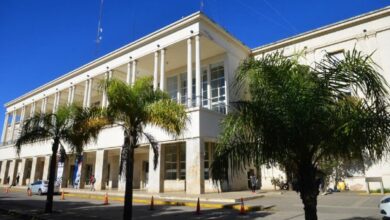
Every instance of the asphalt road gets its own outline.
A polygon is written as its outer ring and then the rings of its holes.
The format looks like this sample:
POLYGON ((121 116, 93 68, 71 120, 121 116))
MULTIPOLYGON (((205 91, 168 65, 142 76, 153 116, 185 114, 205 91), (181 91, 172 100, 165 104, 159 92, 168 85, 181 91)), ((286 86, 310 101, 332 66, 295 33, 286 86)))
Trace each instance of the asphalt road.
MULTIPOLYGON (((304 219, 303 207, 298 195, 293 192, 289 192, 282 195, 269 195, 259 199, 248 202, 250 204, 260 204, 264 206, 273 207, 269 210, 249 213, 245 215, 240 215, 236 210, 216 209, 201 209, 201 215, 196 215, 194 207, 172 206, 156 206, 155 211, 150 211, 148 205, 140 204, 135 204, 133 208, 133 212, 134 219, 266 219, 278 219, 293 220, 304 219)), ((110 205, 102 205, 102 201, 97 201, 85 199, 72 198, 68 197, 65 201, 61 201, 59 196, 55 196, 54 203, 54 213, 50 215, 42 213, 46 196, 37 196, 27 197, 25 193, 14 192, 7 194, 0 192, 0 210, 12 210, 23 213, 36 214, 45 219, 61 220, 64 219, 92 219, 96 220, 111 219, 121 219, 122 214, 123 204, 119 202, 111 202, 110 205)), ((360 219, 366 219, 370 220, 382 218, 378 209, 378 202, 382 196, 372 196, 360 195, 352 193, 338 193, 330 195, 324 196, 319 196, 318 207, 318 213, 319 219, 341 219, 345 220, 360 219)), ((12 216, 0 212, 0 219, 8 220, 27 219, 19 216, 12 216)))

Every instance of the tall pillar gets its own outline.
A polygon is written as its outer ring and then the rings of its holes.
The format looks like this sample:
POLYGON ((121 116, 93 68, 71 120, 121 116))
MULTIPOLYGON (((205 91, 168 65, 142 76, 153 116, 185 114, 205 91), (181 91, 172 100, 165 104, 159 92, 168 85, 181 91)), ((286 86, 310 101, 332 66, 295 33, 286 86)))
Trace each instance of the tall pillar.
POLYGON ((58 97, 57 91, 55 94, 54 92, 54 98, 52 112, 53 113, 57 112, 56 111, 56 105, 58 97))
POLYGON ((16 118, 17 112, 18 111, 14 110, 12 115, 11 128, 11 136, 10 140, 14 140, 14 136, 15 130, 16 118))
POLYGON ((5 115, 3 127, 2 133, 1 142, 6 142, 7 129, 8 127, 9 113, 7 112, 6 111, 5 115))
POLYGON ((190 38, 188 39, 187 40, 187 105, 188 107, 192 107, 192 47, 191 38, 190 38))
POLYGON ((38 157, 33 157, 32 160, 31 172, 30 177, 30 183, 33 183, 36 179, 36 174, 38 163, 38 157))
POLYGON ((20 130, 22 128, 24 120, 25 120, 25 114, 26 116, 25 110, 26 112, 26 106, 23 106, 21 112, 20 121, 19 125, 20 123, 19 127, 20 125, 20 130))
POLYGON ((52 156, 49 155, 45 156, 45 158, 43 172, 42 179, 44 180, 48 180, 49 174, 50 163, 51 157, 52 156))
POLYGON ((196 86, 195 84, 196 92, 196 106, 201 106, 201 72, 200 53, 200 37, 198 34, 195 38, 195 80, 196 86))
POLYGON ((132 63, 132 76, 131 83, 133 86, 135 82, 136 72, 137 64, 137 60, 134 60, 132 63))
MULTIPOLYGON (((41 114, 45 114, 46 113, 47 105, 47 100, 48 98, 46 97, 42 99, 41 108, 41 114)), ((54 102, 56 102, 56 94, 55 97, 54 102)), ((54 107, 53 108, 54 110, 54 107)))
POLYGON ((192 139, 186 140, 186 194, 202 194, 205 192, 204 185, 204 142, 199 138, 192 139))
POLYGON ((162 49, 160 52, 160 89, 161 91, 165 91, 165 49, 162 49))
POLYGON ((155 51, 154 56, 154 67, 153 82, 153 89, 156 90, 158 86, 158 51, 155 51))
POLYGON ((86 105, 88 108, 91 107, 92 96, 92 92, 93 80, 91 77, 88 81, 88 89, 87 100, 86 105))
POLYGON ((83 102, 83 107, 85 108, 87 107, 88 97, 89 81, 90 80, 86 80, 85 83, 84 91, 83 102))
POLYGON ((208 108, 211 109, 211 68, 209 64, 207 67, 207 90, 208 108))
POLYGON ((67 104, 68 106, 71 105, 72 90, 73 85, 72 87, 71 85, 68 89, 68 93, 67 104))
POLYGON ((230 70, 229 65, 231 59, 229 54, 226 54, 226 57, 224 63, 224 72, 225 90, 225 105, 226 113, 228 113, 229 107, 230 94, 229 93, 229 82, 230 84, 229 77, 229 72, 233 71, 235 70, 230 70))
POLYGON ((8 184, 12 185, 14 182, 16 177, 17 161, 15 158, 14 160, 12 160, 10 164, 9 171, 8 171, 10 179, 8 184))
POLYGON ((19 181, 18 185, 20 186, 25 185, 24 180, 25 180, 25 176, 27 172, 26 167, 27 163, 25 162, 27 162, 26 158, 22 158, 21 163, 21 167, 19 177, 19 181))
POLYGON ((149 148, 149 167, 148 188, 148 192, 151 193, 159 193, 164 192, 164 174, 163 176, 164 168, 164 162, 162 154, 165 152, 163 150, 160 144, 158 147, 158 152, 159 156, 157 166, 155 170, 154 167, 154 155, 153 150, 151 146, 149 148))
POLYGON ((5 174, 6 174, 7 166, 8 162, 7 160, 3 160, 2 163, 0 174, 0 180, 1 180, 0 184, 3 184, 4 186, 5 182, 6 178, 7 178, 5 174))
POLYGON ((98 150, 96 151, 95 164, 95 171, 94 173, 96 181, 95 184, 95 189, 97 190, 101 190, 105 189, 105 185, 106 187, 104 176, 105 178, 105 173, 107 170, 107 159, 108 151, 102 150, 98 150))
MULTIPOLYGON (((101 107, 103 108, 107 107, 107 94, 105 89, 104 88, 102 95, 102 101, 101 105, 102 103, 101 107)), ((106 73, 105 71, 104 78, 106 80, 110 79, 109 78, 109 75, 108 70, 106 73)))
POLYGON ((35 113, 36 104, 34 100, 33 102, 30 110, 30 117, 33 117, 35 113))
POLYGON ((74 102, 74 99, 75 95, 76 85, 74 85, 70 88, 72 88, 71 91, 71 93, 70 102, 69 102, 71 106, 74 102))
POLYGON ((127 72, 126 79, 126 83, 130 85, 131 83, 131 70, 132 62, 128 62, 127 65, 127 72))

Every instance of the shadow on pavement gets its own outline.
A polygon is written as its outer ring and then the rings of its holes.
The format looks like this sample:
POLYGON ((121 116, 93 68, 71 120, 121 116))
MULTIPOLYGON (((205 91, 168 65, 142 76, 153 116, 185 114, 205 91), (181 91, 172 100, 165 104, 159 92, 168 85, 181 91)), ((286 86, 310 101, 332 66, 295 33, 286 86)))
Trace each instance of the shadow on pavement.
MULTIPOLYGON (((30 218, 14 218, 17 219, 33 219, 30 217, 35 216, 41 219, 48 219, 59 220, 72 219, 76 220, 81 219, 92 219, 96 220, 107 219, 122 219, 123 209, 122 203, 114 202, 108 205, 104 205, 98 201, 90 200, 76 200, 76 199, 60 201, 58 197, 54 199, 53 212, 52 214, 44 214, 43 210, 45 203, 45 197, 18 197, 0 196, 0 206, 2 210, 11 210, 18 213, 27 214, 30 218)), ((244 215, 240 215, 237 210, 217 209, 202 209, 200 215, 195 214, 195 208, 191 207, 175 206, 155 206, 155 210, 149 210, 149 205, 145 205, 135 204, 133 207, 133 219, 252 219, 264 217, 274 213, 265 211, 248 213, 244 215)))

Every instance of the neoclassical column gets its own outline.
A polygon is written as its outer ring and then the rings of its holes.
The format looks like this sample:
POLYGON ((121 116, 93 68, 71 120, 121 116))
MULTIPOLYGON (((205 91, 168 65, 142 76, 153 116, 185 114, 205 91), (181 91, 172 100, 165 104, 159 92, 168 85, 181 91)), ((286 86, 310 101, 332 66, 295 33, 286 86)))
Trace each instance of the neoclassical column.
POLYGON ((199 138, 193 138, 195 139, 190 139, 186 141, 186 181, 186 186, 191 186, 186 188, 186 194, 202 194, 205 192, 204 179, 204 152, 205 154, 204 145, 204 141, 199 138))
POLYGON ((188 107, 192 107, 192 45, 191 38, 190 38, 188 39, 187 40, 187 105, 188 107))
POLYGON ((131 83, 131 73, 132 61, 131 61, 127 63, 127 72, 126 79, 126 83, 130 85, 131 83))
POLYGON ((6 142, 6 136, 8 127, 9 113, 7 112, 6 111, 5 116, 3 127, 2 133, 1 142, 6 142))
POLYGON ((73 86, 70 86, 68 89, 68 93, 67 104, 68 106, 71 105, 72 94, 73 86))
POLYGON ((160 89, 161 91, 165 91, 165 49, 161 49, 160 52, 160 89))
POLYGON ((164 166, 163 153, 163 151, 160 144, 159 143, 158 150, 158 162, 155 170, 154 167, 154 157, 153 150, 151 146, 149 146, 149 171, 148 176, 149 174, 148 181, 148 192, 151 193, 160 193, 164 192, 164 177, 163 179, 164 166))
POLYGON ((89 84, 89 80, 86 80, 85 83, 84 91, 83 102, 83 107, 85 108, 87 107, 88 95, 89 84))
POLYGON ((20 121, 19 125, 20 123, 20 129, 21 127, 22 126, 25 119, 25 116, 26 112, 25 114, 26 108, 27 107, 23 105, 21 112, 20 121))
MULTIPOLYGON (((46 112, 47 106, 47 102, 48 98, 46 97, 42 99, 41 108, 41 114, 45 114, 46 112)), ((56 100, 56 94, 55 96, 55 102, 56 100)))
POLYGON ((96 190, 100 190, 105 189, 105 185, 106 185, 103 177, 106 176, 105 174, 107 163, 108 157, 107 159, 108 153, 109 152, 101 149, 96 151, 95 164, 95 173, 94 173, 96 181, 95 184, 95 188, 96 190))
POLYGON ((55 113, 56 111, 58 96, 58 94, 57 91, 54 95, 54 100, 53 104, 52 113, 55 113))
POLYGON ((8 170, 8 175, 10 178, 10 179, 8 184, 12 185, 14 183, 16 176, 17 160, 15 159, 13 159, 10 164, 9 171, 8 170))
MULTIPOLYGON (((30 182, 28 183, 33 183, 36 179, 36 173, 38 162, 37 164, 38 160, 38 157, 33 157, 32 159, 32 163, 30 175, 30 182)), ((26 184, 28 184, 27 182, 26 184)))
POLYGON ((134 60, 132 63, 132 76, 131 83, 133 86, 135 82, 136 72, 137 64, 137 60, 134 60))
POLYGON ((15 128, 16 120, 17 110, 14 110, 12 115, 11 128, 11 136, 10 140, 14 140, 14 136, 15 128))
POLYGON ((5 182, 5 181, 7 177, 6 178, 6 173, 8 162, 7 160, 3 160, 2 163, 0 174, 0 178, 1 180, 0 184, 3 184, 4 186, 5 182))
POLYGON ((34 100, 32 103, 32 105, 30 111, 30 117, 33 117, 35 113, 36 104, 34 100))
POLYGON ((71 88, 71 93, 70 102, 69 102, 71 106, 74 102, 74 99, 75 95, 76 85, 73 85, 71 88))
POLYGON ((45 156, 43 171, 42 179, 44 180, 48 180, 49 176, 49 170, 51 157, 52 156, 49 155, 45 156))
POLYGON ((86 105, 88 108, 91 107, 92 92, 93 80, 91 77, 89 80, 88 78, 88 92, 86 105))
MULTIPOLYGON (((107 95, 105 90, 104 88, 102 95, 102 99, 101 106, 102 108, 106 107, 107 97, 107 95)), ((109 75, 108 72, 108 71, 104 73, 104 80, 108 80, 109 75)))
POLYGON ((27 165, 26 160, 27 162, 26 158, 22 158, 20 173, 18 186, 19 185, 20 186, 25 185, 25 181, 24 183, 26 172, 27 174, 26 165, 27 165))
POLYGON ((154 67, 153 82, 153 88, 155 91, 158 87, 158 60, 159 54, 158 56, 158 51, 155 51, 154 56, 154 67))
POLYGON ((195 37, 195 80, 196 86, 195 84, 196 92, 196 106, 201 106, 201 72, 200 53, 200 36, 198 35, 196 36, 195 37))

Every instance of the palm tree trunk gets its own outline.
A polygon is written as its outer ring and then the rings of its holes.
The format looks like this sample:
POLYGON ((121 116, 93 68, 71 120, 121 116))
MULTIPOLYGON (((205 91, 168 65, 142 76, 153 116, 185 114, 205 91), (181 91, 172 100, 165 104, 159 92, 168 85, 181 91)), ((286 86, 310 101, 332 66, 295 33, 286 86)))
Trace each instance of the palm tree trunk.
POLYGON ((52 154, 49 167, 49 179, 47 197, 45 207, 45 213, 52 213, 53 201, 54 188, 55 174, 56 163, 58 147, 59 147, 59 139, 57 138, 55 138, 52 147, 52 154))
POLYGON ((131 136, 125 137, 125 142, 129 143, 126 147, 128 151, 128 155, 127 160, 125 165, 126 167, 126 179, 125 196, 124 207, 123 220, 130 220, 132 219, 133 189, 133 177, 134 157, 134 151, 136 144, 136 139, 133 135, 129 135, 131 136))
POLYGON ((316 178, 316 169, 312 163, 308 162, 307 163, 303 162, 299 167, 298 176, 300 196, 303 203, 304 204, 305 220, 317 220, 317 197, 319 193, 319 184, 316 178))

